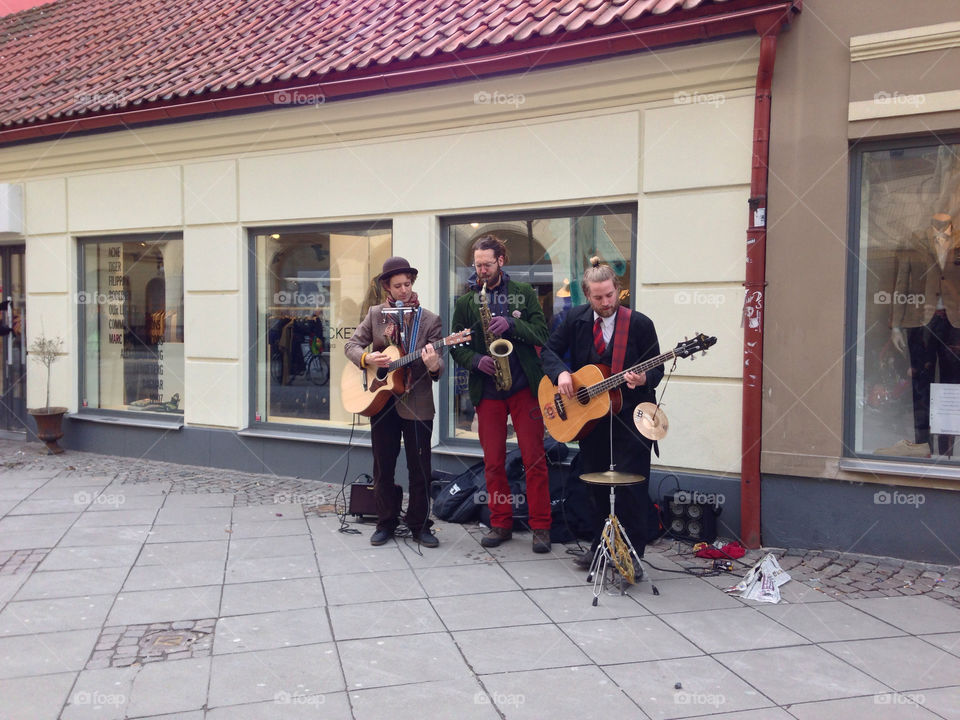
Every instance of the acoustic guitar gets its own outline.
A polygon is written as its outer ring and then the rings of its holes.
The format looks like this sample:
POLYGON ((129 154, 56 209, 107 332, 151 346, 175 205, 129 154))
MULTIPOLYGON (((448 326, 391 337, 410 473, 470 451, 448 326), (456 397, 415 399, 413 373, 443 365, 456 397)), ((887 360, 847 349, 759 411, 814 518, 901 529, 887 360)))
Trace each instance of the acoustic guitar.
MULTIPOLYGON (((351 362, 346 363, 340 382, 342 405, 348 412, 371 417, 381 410, 392 395, 401 395, 405 390, 405 367, 421 357, 422 348, 401 357, 399 347, 389 346, 380 352, 391 357, 391 363, 384 368, 372 366, 363 369, 351 362)), ((440 351, 444 348, 469 343, 472 330, 467 329, 448 336, 432 344, 435 350, 440 351)))
POLYGON ((563 396, 545 375, 538 388, 538 399, 546 428, 552 437, 560 443, 583 438, 599 419, 610 412, 612 402, 614 415, 622 408, 622 395, 616 388, 625 382, 626 373, 641 373, 664 364, 674 358, 685 358, 701 351, 705 351, 716 343, 716 337, 708 337, 701 333, 692 339, 678 343, 675 349, 645 361, 612 375, 606 365, 587 365, 572 374, 575 397, 563 396))

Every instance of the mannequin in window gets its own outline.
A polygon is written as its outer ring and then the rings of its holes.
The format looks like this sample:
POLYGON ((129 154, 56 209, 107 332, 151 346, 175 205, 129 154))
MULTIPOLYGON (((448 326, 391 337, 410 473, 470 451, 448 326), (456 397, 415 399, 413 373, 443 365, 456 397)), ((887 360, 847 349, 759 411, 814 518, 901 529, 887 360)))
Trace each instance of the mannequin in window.
POLYGON ((894 293, 889 299, 891 306, 891 340, 899 352, 909 355, 914 411, 915 445, 929 444, 931 451, 943 455, 952 455, 953 436, 940 436, 937 448, 933 447, 930 436, 930 386, 932 382, 960 383, 960 248, 953 232, 951 215, 937 212, 932 218, 929 227, 917 237, 914 246, 900 251, 894 293))

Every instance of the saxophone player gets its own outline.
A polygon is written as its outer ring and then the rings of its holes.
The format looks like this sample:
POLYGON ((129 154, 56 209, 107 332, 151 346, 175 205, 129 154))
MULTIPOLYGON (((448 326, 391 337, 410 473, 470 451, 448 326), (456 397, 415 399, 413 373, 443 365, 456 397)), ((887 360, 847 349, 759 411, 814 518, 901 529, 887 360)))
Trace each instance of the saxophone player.
POLYGON ((495 547, 512 538, 513 519, 511 497, 505 469, 507 416, 511 417, 526 472, 526 492, 533 551, 541 554, 550 551, 550 508, 549 483, 544 448, 544 428, 536 393, 543 372, 536 347, 546 344, 548 333, 545 318, 534 288, 530 284, 513 281, 503 269, 506 259, 506 248, 500 239, 492 235, 483 235, 472 246, 475 272, 470 279, 470 290, 456 300, 452 323, 453 332, 469 328, 473 331, 470 345, 450 349, 454 362, 469 370, 469 394, 477 413, 480 442, 484 453, 486 487, 492 526, 480 541, 484 547, 495 547))

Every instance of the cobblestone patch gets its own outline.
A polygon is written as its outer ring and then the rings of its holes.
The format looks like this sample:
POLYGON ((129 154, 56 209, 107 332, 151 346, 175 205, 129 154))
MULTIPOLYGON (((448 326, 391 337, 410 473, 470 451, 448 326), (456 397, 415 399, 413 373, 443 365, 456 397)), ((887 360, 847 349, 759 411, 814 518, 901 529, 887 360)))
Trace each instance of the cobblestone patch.
MULTIPOLYGON (((960 609, 960 567, 929 564, 892 558, 857 555, 830 551, 775 548, 771 547, 748 551, 729 575, 731 586, 744 576, 749 568, 768 553, 774 554, 781 566, 791 575, 792 581, 799 582, 831 597, 839 599, 850 599, 928 595, 960 609)), ((655 564, 654 554, 660 555, 696 572, 709 571, 713 566, 712 560, 695 557, 690 545, 664 538, 647 547, 647 553, 655 564)))
POLYGON ((93 654, 86 664, 86 669, 100 669, 112 667, 123 667, 167 660, 206 657, 212 654, 213 634, 217 620, 213 618, 193 621, 184 621, 138 625, 105 627, 98 639, 93 654))
POLYGON ((0 576, 24 573, 31 573, 40 563, 51 549, 47 548, 41 548, 39 549, 30 549, 8 550, 0 551, 0 576))
POLYGON ((0 473, 11 470, 54 470, 64 474, 92 474, 110 477, 118 484, 135 484, 157 482, 170 482, 170 494, 233 494, 235 506, 263 505, 298 502, 308 511, 328 512, 340 490, 339 485, 317 480, 251 473, 139 459, 123 458, 73 451, 60 456, 48 456, 42 447, 15 441, 0 440, 0 473))

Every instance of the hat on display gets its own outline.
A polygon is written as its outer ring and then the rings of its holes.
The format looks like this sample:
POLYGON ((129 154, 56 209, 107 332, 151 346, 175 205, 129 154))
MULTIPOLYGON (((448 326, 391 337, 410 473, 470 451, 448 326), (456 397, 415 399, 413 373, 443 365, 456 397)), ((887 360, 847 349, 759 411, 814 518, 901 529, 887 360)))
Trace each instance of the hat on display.
POLYGON ((397 273, 407 273, 413 275, 414 277, 418 275, 418 270, 410 266, 408 261, 404 258, 399 256, 394 256, 387 259, 382 266, 382 271, 378 279, 381 283, 397 273))

